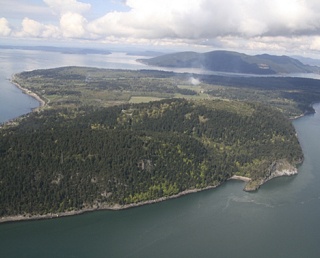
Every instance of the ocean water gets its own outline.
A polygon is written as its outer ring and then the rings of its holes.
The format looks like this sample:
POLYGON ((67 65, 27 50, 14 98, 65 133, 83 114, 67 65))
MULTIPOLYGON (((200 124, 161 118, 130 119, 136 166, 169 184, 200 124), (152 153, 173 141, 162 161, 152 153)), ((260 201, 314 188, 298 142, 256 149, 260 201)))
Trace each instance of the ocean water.
POLYGON ((28 113, 33 109, 39 106, 39 103, 31 97, 24 94, 10 83, 10 79, 14 73, 38 69, 52 68, 66 66, 85 66, 120 69, 145 69, 146 66, 135 61, 137 59, 142 57, 138 56, 129 56, 124 53, 114 53, 110 55, 103 55, 99 54, 91 55, 69 54, 27 50, 2 50, 0 52, 0 123, 2 123, 19 116, 28 113))
MULTIPOLYGON (((260 188, 256 193, 243 192, 244 182, 230 181, 218 188, 188 195, 180 198, 146 206, 120 211, 102 211, 88 213, 78 216, 47 220, 0 224, 0 257, 48 257, 84 257, 99 258, 152 257, 156 258, 169 257, 211 257, 224 258, 243 257, 318 258, 320 254, 320 186, 320 161, 319 157, 320 141, 320 104, 314 106, 317 112, 299 119, 293 122, 305 155, 305 161, 299 168, 299 175, 273 179, 260 188)), ((92 56, 60 55, 49 53, 45 55, 36 51, 21 51, 13 50, 0 54, 1 73, 0 84, 0 99, 1 113, 7 113, 2 109, 10 94, 16 95, 18 107, 25 97, 27 105, 21 104, 22 112, 28 112, 38 103, 8 84, 7 78, 14 72, 42 67, 53 67, 63 65, 83 64, 102 67, 107 56, 96 56, 96 62, 92 56), (13 57, 10 64, 4 65, 9 56, 13 57), (21 61, 30 63, 23 65, 21 61)), ((133 58, 130 66, 134 69, 138 67, 133 58)), ((114 64, 125 67, 122 63, 113 61, 114 64)), ((16 108, 14 102, 11 110, 16 108)))

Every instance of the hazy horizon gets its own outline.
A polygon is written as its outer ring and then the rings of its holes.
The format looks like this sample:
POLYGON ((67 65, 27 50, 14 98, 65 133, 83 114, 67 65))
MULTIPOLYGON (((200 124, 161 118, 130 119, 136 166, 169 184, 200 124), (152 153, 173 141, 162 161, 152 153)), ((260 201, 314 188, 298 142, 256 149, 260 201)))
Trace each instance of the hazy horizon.
POLYGON ((27 3, 23 0, 0 1, 1 5, 0 16, 0 45, 36 45, 72 47, 88 47, 113 49, 126 48, 144 49, 156 51, 190 51, 205 52, 222 49, 252 54, 268 53, 278 55, 297 55, 319 59, 320 41, 320 2, 312 0, 298 1, 300 0, 264 1, 254 0, 250 1, 240 0, 166 0, 159 1, 141 0, 112 0, 108 1, 88 0, 32 0, 27 3))

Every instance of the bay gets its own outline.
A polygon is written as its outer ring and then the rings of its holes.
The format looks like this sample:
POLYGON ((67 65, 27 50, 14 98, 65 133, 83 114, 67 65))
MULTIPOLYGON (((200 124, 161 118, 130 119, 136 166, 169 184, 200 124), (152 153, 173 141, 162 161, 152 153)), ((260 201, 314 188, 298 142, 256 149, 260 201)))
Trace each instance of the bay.
MULTIPOLYGON (((274 179, 266 184, 256 193, 247 193, 242 190, 244 183, 236 181, 230 181, 216 189, 209 190, 156 204, 120 211, 103 211, 88 213, 78 216, 39 221, 30 221, 0 224, 0 257, 93 257, 252 257, 281 257, 285 258, 306 257, 311 258, 319 257, 320 249, 318 242, 320 238, 320 187, 320 161, 319 157, 320 135, 320 104, 314 106, 317 113, 303 117, 293 122, 298 134, 306 158, 297 176, 274 179)), ((85 65, 112 68, 110 63, 118 68, 139 69, 140 64, 124 55, 114 56, 115 62, 103 55, 86 56, 51 53, 39 53, 39 51, 15 51, 0 52, 1 77, 0 82, 0 113, 4 113, 3 109, 3 100, 7 100, 11 94, 19 94, 14 98, 19 107, 21 99, 29 97, 12 86, 5 86, 12 73, 32 69, 72 65, 85 65)), ((31 100, 20 106, 27 109, 18 112, 28 112, 38 103, 31 100)))

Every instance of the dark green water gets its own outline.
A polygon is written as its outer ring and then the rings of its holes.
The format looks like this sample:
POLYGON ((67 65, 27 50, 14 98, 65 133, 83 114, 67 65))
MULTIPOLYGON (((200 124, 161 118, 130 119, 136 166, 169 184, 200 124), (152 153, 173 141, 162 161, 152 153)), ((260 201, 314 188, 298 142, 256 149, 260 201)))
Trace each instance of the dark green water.
MULTIPOLYGON (((294 122, 297 131, 305 154, 305 160, 297 176, 274 179, 265 185, 256 193, 247 193, 242 191, 243 182, 231 181, 216 189, 189 195, 181 198, 160 203, 122 211, 105 211, 89 213, 79 216, 40 221, 12 223, 0 225, 0 257, 93 257, 207 257, 263 257, 299 258, 303 257, 314 258, 319 257, 320 249, 319 241, 320 237, 320 158, 319 154, 320 142, 320 113, 302 118, 294 122)), ((320 105, 315 105, 316 109, 320 112, 320 105)))

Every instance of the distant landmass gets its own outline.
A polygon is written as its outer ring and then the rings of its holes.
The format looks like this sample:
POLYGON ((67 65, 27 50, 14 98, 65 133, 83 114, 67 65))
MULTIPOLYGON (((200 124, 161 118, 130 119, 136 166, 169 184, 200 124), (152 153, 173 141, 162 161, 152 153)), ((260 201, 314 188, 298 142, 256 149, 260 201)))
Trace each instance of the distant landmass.
POLYGON ((42 46, 17 46, 3 45, 5 46, 0 46, 0 49, 12 49, 29 50, 33 50, 51 52, 57 52, 67 54, 101 54, 108 55, 112 53, 108 50, 99 49, 87 48, 78 48, 62 47, 42 46))
POLYGON ((160 56, 148 59, 139 59, 138 61, 145 64, 154 66, 165 67, 188 68, 200 68, 211 71, 234 73, 253 74, 269 75, 276 74, 301 73, 319 73, 320 68, 316 66, 312 66, 304 64, 298 60, 287 56, 278 56, 266 54, 252 56, 241 53, 228 51, 214 51, 205 53, 189 52, 181 52, 170 54, 160 56))
POLYGON ((295 55, 297 56, 291 56, 291 57, 300 61, 304 64, 314 66, 319 66, 320 68, 320 59, 317 59, 306 57, 295 55))
POLYGON ((164 55, 164 53, 163 52, 151 51, 129 51, 128 50, 127 55, 132 56, 139 56, 154 57, 164 55))

